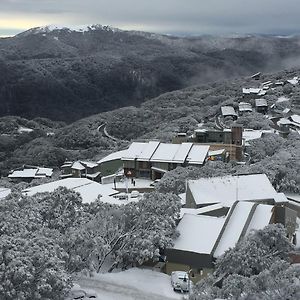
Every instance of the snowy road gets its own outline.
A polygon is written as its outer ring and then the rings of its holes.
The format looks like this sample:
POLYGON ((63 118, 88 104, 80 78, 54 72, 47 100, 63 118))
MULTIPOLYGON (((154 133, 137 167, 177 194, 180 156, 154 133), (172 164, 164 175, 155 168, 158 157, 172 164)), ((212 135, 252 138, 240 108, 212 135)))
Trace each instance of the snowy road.
POLYGON ((182 299, 184 295, 174 292, 170 283, 170 278, 168 275, 156 272, 133 269, 133 270, 112 274, 99 275, 95 277, 91 278, 84 277, 77 281, 81 288, 87 291, 93 291, 97 293, 99 300, 167 300, 182 299))

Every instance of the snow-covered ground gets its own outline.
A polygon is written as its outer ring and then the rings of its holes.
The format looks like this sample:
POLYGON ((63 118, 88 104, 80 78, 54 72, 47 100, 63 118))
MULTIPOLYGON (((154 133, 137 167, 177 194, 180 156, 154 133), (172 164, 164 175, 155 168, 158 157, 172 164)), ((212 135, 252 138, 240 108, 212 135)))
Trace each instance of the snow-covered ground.
POLYGON ((182 299, 184 295, 173 291, 170 280, 170 276, 159 272, 146 269, 140 269, 134 268, 132 269, 116 273, 96 274, 93 278, 85 277, 80 278, 76 283, 80 285, 81 288, 88 292, 93 291, 97 293, 97 297, 102 300, 155 300, 182 299))
POLYGON ((129 190, 149 188, 153 188, 153 187, 149 185, 153 183, 153 181, 149 179, 138 178, 134 178, 135 184, 132 183, 130 179, 126 179, 120 182, 116 182, 116 186, 114 186, 114 183, 112 183, 104 184, 111 188, 116 189, 125 189, 128 187, 129 190))

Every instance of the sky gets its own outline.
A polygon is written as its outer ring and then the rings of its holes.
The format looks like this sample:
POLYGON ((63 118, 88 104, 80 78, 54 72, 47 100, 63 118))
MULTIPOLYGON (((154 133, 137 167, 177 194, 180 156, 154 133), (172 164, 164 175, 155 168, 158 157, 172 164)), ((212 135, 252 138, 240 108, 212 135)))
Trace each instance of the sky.
POLYGON ((111 26, 126 30, 138 30, 177 35, 201 35, 206 34, 221 35, 244 34, 265 34, 288 35, 300 32, 300 0, 294 0, 111 0, 107 1, 103 0, 0 0, 0 36, 10 36, 34 27, 43 26, 52 24, 57 25, 73 26, 98 24, 111 26))

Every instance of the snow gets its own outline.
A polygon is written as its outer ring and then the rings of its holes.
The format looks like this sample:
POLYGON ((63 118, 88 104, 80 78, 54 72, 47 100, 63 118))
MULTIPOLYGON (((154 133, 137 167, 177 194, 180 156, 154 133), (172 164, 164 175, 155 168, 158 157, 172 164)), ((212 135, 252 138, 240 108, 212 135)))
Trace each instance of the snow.
POLYGON ((0 188, 0 199, 2 199, 6 197, 11 193, 11 189, 7 188, 0 188))
POLYGON ((282 96, 281 98, 280 96, 276 102, 277 103, 285 102, 289 101, 289 98, 282 96))
POLYGON ((227 224, 216 249, 213 256, 217 257, 221 256, 226 250, 235 246, 241 236, 243 229, 248 218, 252 208, 256 203, 244 202, 238 202, 235 207, 233 206, 228 214, 227 218, 229 218, 229 222, 227 224))
MULTIPOLYGON (((168 162, 172 163, 173 162, 177 152, 180 150, 178 149, 182 146, 179 144, 171 144, 161 143, 153 155, 150 161, 153 162, 168 162)), ((177 160, 176 162, 183 163, 185 159, 185 158, 180 161, 177 160)), ((188 149, 186 154, 187 155, 188 153, 188 149)))
POLYGON ((39 169, 25 169, 23 170, 17 171, 13 171, 13 173, 8 175, 9 178, 34 178, 39 176, 36 176, 36 174, 38 170, 39 169))
POLYGON ((268 106, 267 103, 268 102, 264 99, 255 99, 255 106, 258 107, 264 107, 268 106))
POLYGON ((122 160, 134 160, 138 158, 141 154, 142 153, 144 148, 147 147, 148 143, 134 142, 133 142, 128 149, 124 154, 124 156, 122 156, 122 160))
POLYGON ((159 145, 161 143, 157 141, 150 141, 143 149, 141 153, 138 158, 139 161, 149 161, 151 158, 153 154, 159 145))
POLYGON ((188 152, 187 160, 188 164, 203 164, 207 156, 209 150, 209 146, 201 145, 193 145, 189 153, 188 152))
POLYGON ((179 250, 187 251, 197 253, 210 254, 212 251, 218 237, 224 224, 225 218, 221 218, 206 216, 202 216, 189 214, 185 214, 178 225, 177 229, 180 235, 174 242, 173 248, 179 250), (197 238, 195 238, 195 233, 197 233, 197 238))
POLYGON ((244 130, 243 133, 243 138, 246 142, 252 140, 258 139, 262 137, 263 131, 259 130, 244 130))
POLYGON ((77 161, 73 163, 71 168, 77 170, 83 170, 86 168, 78 161, 77 161))
POLYGON ((179 148, 174 157, 173 158, 173 162, 178 163, 183 163, 186 159, 188 154, 193 146, 193 144, 191 143, 182 143, 179 148))
POLYGON ((261 204, 256 207, 254 214, 250 223, 247 230, 246 235, 250 233, 251 230, 257 230, 262 229, 270 223, 273 213, 273 206, 269 205, 263 205, 261 204))
POLYGON ((115 195, 119 192, 115 190, 106 185, 103 185, 85 178, 68 178, 64 179, 48 183, 23 190, 23 194, 28 196, 32 196, 38 193, 48 192, 52 192, 59 187, 65 187, 73 190, 79 193, 83 199, 83 203, 90 203, 96 200, 99 194, 103 196, 103 201, 107 202, 111 201, 114 204, 121 202, 115 202, 114 198, 109 196, 115 195))
POLYGON ((199 215, 210 212, 220 209, 224 208, 224 205, 220 204, 213 204, 215 205, 210 205, 200 208, 195 209, 191 208, 181 208, 180 213, 180 218, 182 218, 184 214, 188 214, 199 215))
POLYGON ((293 122, 298 123, 300 124, 300 115, 293 115, 289 118, 291 118, 293 122))
POLYGON ((90 289, 96 292, 99 299, 104 300, 134 300, 141 299, 145 300, 182 299, 182 295, 173 291, 171 284, 171 279, 169 275, 147 269, 140 269, 135 268, 116 273, 95 274, 93 278, 83 277, 77 281, 81 288, 87 291, 90 289))
POLYGON ((221 155, 227 150, 223 149, 218 149, 220 150, 216 150, 210 151, 208 152, 208 156, 212 156, 221 155))
POLYGON ((231 106, 222 106, 221 109, 222 115, 225 116, 235 116, 237 115, 233 107, 231 106))
POLYGON ((297 77, 292 78, 294 79, 287 80, 287 82, 293 85, 297 85, 299 81, 298 81, 297 77))
POLYGON ((239 111, 247 111, 252 112, 252 107, 250 103, 242 102, 240 102, 239 105, 239 111))
POLYGON ((202 178, 198 180, 190 180, 188 183, 189 187, 197 205, 202 204, 207 204, 226 203, 238 200, 242 201, 251 200, 258 200, 275 199, 277 194, 266 175, 264 174, 253 174, 251 175, 229 176, 210 178, 202 178))
POLYGON ((36 174, 39 175, 46 175, 47 177, 51 177, 53 173, 53 169, 51 168, 38 168, 38 170, 36 174))
POLYGON ((300 247, 300 218, 297 218, 296 221, 298 229, 297 227, 295 233, 296 235, 296 246, 295 244, 296 249, 299 249, 300 247))
POLYGON ((20 126, 18 130, 19 133, 29 133, 33 131, 33 129, 21 126, 20 126))
POLYGON ((80 163, 84 165, 88 168, 94 168, 98 166, 98 164, 94 162, 86 161, 80 161, 80 163))
POLYGON ((99 164, 106 162, 117 160, 121 160, 121 158, 126 156, 127 148, 126 150, 122 150, 122 151, 115 152, 105 157, 98 161, 98 165, 99 164))

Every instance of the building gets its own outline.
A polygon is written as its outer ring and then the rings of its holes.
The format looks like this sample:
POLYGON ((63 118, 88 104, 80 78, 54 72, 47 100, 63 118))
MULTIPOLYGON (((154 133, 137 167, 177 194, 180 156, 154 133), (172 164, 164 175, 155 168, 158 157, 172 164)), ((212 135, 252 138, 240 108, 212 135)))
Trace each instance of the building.
POLYGON ((8 178, 14 181, 19 182, 21 181, 30 182, 34 179, 36 179, 51 178, 53 174, 53 170, 52 168, 48 168, 32 166, 25 165, 20 168, 12 171, 9 173, 8 178))
POLYGON ((250 103, 242 102, 240 102, 239 105, 239 115, 242 115, 246 113, 252 112, 252 107, 250 103))
POLYGON ((210 146, 209 151, 219 151, 225 149, 229 154, 229 160, 235 160, 239 161, 243 160, 243 144, 242 140, 243 128, 241 125, 237 124, 228 129, 219 130, 213 129, 207 129, 203 128, 195 130, 193 135, 190 140, 195 143, 204 144, 210 146))
POLYGON ((243 88, 242 90, 243 98, 246 99, 250 100, 253 99, 260 98, 260 97, 265 95, 267 91, 260 88, 243 88))
POLYGON ((64 187, 79 193, 82 198, 83 203, 90 203, 96 200, 100 195, 100 200, 112 204, 120 204, 120 201, 116 200, 113 196, 119 193, 119 192, 105 185, 100 184, 94 181, 90 180, 86 178, 67 178, 64 179, 48 183, 33 187, 23 190, 23 194, 27 196, 32 196, 38 193, 48 192, 52 192, 59 187, 64 187))
MULTIPOLYGON (((220 177, 206 178, 188 181, 186 193, 186 201, 185 208, 199 208, 220 203, 226 204, 230 206, 234 201, 258 201, 262 203, 272 204, 284 202, 280 193, 276 192, 269 180, 265 174, 253 174, 249 175, 229 176, 220 177)), ((286 198, 285 202, 287 202, 286 198)))
POLYGON ((255 108, 257 112, 265 114, 268 112, 268 105, 266 100, 261 98, 257 99, 255 99, 255 108))
POLYGON ((166 266, 166 270, 168 274, 175 270, 193 271, 195 283, 214 270, 214 262, 219 257, 227 250, 233 247, 253 230, 257 230, 262 229, 269 224, 277 223, 281 223, 287 228, 288 236, 292 240, 296 227, 297 212, 281 205, 275 205, 263 204, 259 202, 243 201, 235 201, 226 215, 220 217, 191 214, 184 214, 177 227, 180 235, 174 242, 174 246, 166 250, 167 261, 166 266))
POLYGON ((99 182, 101 179, 100 167, 97 163, 85 161, 77 161, 73 162, 67 161, 61 166, 61 178, 66 178, 70 177, 79 178, 87 178, 99 182))
POLYGON ((209 148, 209 146, 190 143, 175 144, 161 143, 157 141, 151 141, 147 143, 134 142, 124 154, 122 158, 124 169, 124 174, 128 177, 137 177, 152 178, 152 180, 159 179, 167 172, 174 169, 178 166, 200 166, 204 164, 206 159, 209 148))
POLYGON ((101 176, 102 177, 108 176, 114 174, 123 167, 122 157, 125 156, 125 152, 128 150, 121 150, 123 151, 118 151, 111 154, 103 158, 96 163, 99 165, 101 176))
POLYGON ((2 187, 2 189, 0 186, 0 200, 5 198, 6 197, 11 193, 11 189, 2 187))
POLYGON ((224 118, 229 117, 233 119, 234 120, 236 120, 238 116, 237 117, 237 113, 236 113, 234 108, 231 106, 222 106, 221 109, 221 113, 224 118))

